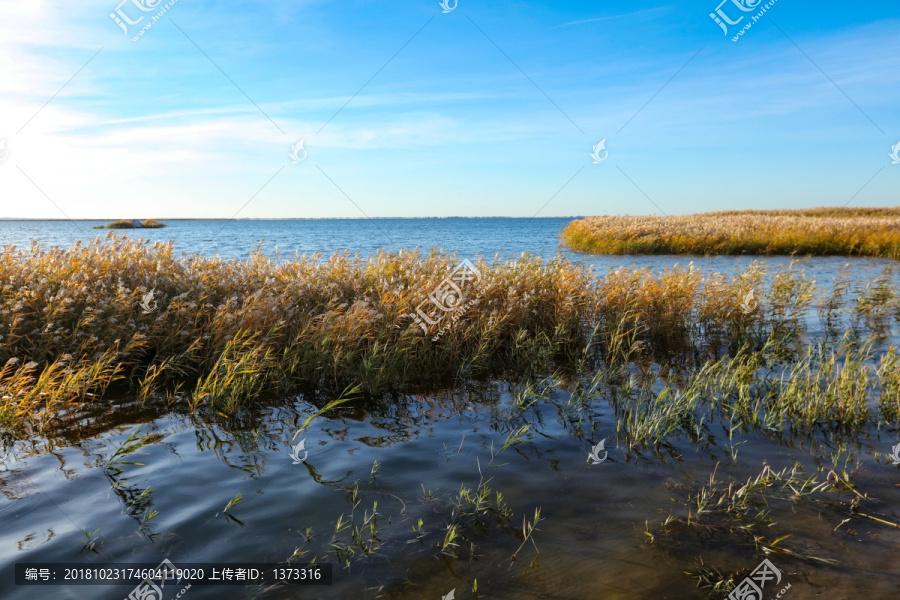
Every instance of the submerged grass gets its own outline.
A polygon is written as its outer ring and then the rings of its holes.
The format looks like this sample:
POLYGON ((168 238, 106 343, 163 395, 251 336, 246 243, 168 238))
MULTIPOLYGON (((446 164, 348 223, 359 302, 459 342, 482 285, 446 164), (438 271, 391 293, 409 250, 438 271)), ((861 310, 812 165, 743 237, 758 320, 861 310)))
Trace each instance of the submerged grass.
MULTIPOLYGON (((464 312, 442 336, 423 335, 410 314, 453 270, 457 258, 433 252, 378 253, 366 259, 340 252, 329 257, 299 255, 289 260, 269 259, 258 250, 246 261, 174 256, 172 244, 152 244, 108 233, 107 238, 65 249, 32 246, 26 250, 7 246, 0 254, 0 425, 11 427, 118 395, 135 394, 143 401, 162 394, 184 401, 193 411, 205 405, 229 414, 264 397, 303 391, 339 392, 352 386, 365 394, 427 390, 469 379, 495 376, 526 380, 562 369, 571 371, 603 368, 607 378, 624 377, 623 366, 640 358, 656 358, 661 364, 686 356, 700 365, 724 351, 737 356, 742 348, 759 349, 768 338, 784 354, 803 333, 803 319, 815 302, 815 283, 795 268, 769 274, 756 264, 730 278, 720 274, 705 275, 692 267, 653 272, 647 269, 619 269, 601 277, 559 258, 544 262, 527 254, 515 260, 477 263, 481 276, 464 312)), ((870 288, 853 292, 841 283, 818 306, 826 318, 853 306, 855 327, 890 327, 900 312, 893 279, 887 274, 870 288)), ((884 414, 897 418, 898 358, 890 353, 877 377, 884 382, 884 414)), ((837 382, 832 396, 844 397, 841 415, 857 404, 851 383, 837 382)), ((629 428, 639 432, 648 426, 643 409, 634 415, 629 428)), ((802 403, 806 393, 798 385, 783 402, 802 403)), ((811 416, 827 409, 808 401, 811 416)))
MULTIPOLYGON (((734 355, 707 362, 687 375, 648 373, 633 375, 623 382, 598 386, 593 392, 597 396, 610 399, 616 411, 618 436, 630 449, 660 446, 683 436, 697 443, 708 437, 710 426, 718 419, 732 430, 774 432, 809 432, 819 430, 858 430, 869 425, 892 425, 900 423, 900 395, 898 391, 900 351, 895 345, 876 353, 873 339, 854 341, 845 336, 841 343, 828 347, 819 342, 806 346, 794 355, 787 358, 780 343, 772 338, 759 350, 742 349, 734 355)), ((736 448, 728 450, 736 457, 736 448)))
POLYGON ((644 216, 640 217, 617 216, 591 217, 571 222, 560 235, 564 243, 575 250, 600 254, 665 254, 730 255, 739 254, 762 255, 832 255, 884 257, 900 259, 900 208, 818 208, 805 210, 749 211, 728 211, 669 217, 644 216))
MULTIPOLYGON (((830 470, 823 476, 806 474, 800 462, 777 471, 764 464, 759 474, 750 474, 744 481, 729 477, 727 481, 717 474, 718 466, 714 469, 705 485, 674 486, 688 490, 685 510, 678 516, 670 515, 657 527, 651 528, 648 522, 646 535, 651 543, 683 554, 692 537, 706 548, 718 548, 730 543, 750 547, 763 556, 778 555, 807 563, 834 564, 836 560, 821 555, 822 549, 809 543, 809 538, 796 528, 797 513, 814 514, 817 519, 836 525, 832 532, 853 521, 872 521, 895 528, 899 525, 859 510, 866 504, 877 506, 880 501, 860 492, 850 480, 857 472, 844 469, 830 470)), ((685 573, 696 581, 698 586, 719 594, 728 593, 749 571, 731 572, 705 564, 702 556, 685 573)))

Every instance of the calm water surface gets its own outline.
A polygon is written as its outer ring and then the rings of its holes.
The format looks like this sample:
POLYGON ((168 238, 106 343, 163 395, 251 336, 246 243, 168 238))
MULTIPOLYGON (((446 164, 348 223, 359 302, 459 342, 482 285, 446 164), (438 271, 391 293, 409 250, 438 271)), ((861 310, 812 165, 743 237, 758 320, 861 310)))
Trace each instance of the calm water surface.
MULTIPOLYGON (((572 252, 560 245, 559 234, 572 218, 447 218, 436 219, 310 220, 233 220, 229 221, 171 220, 164 229, 126 230, 127 235, 155 241, 172 241, 176 249, 186 253, 245 259, 261 241, 265 253, 272 256, 277 249, 280 255, 287 258, 297 253, 320 253, 326 255, 345 250, 367 257, 381 248, 390 251, 419 248, 425 251, 434 248, 456 253, 462 258, 491 257, 509 258, 528 253, 547 259, 557 255, 591 266, 601 272, 620 267, 634 265, 658 269, 691 263, 706 272, 719 271, 730 274, 754 262, 758 257, 705 256, 594 256, 572 252)), ((28 247, 33 240, 40 240, 43 245, 68 247, 77 241, 87 242, 107 233, 91 228, 107 221, 0 221, 0 244, 28 247)), ((842 266, 849 265, 850 274, 860 281, 869 279, 896 262, 888 259, 829 257, 813 257, 799 260, 805 270, 818 281, 829 282, 842 266)), ((765 257, 764 262, 773 269, 798 261, 789 257, 765 257)))
MULTIPOLYGON (((617 441, 615 410, 604 401, 586 407, 579 426, 563 416, 567 391, 560 386, 522 414, 513 414, 508 383, 471 384, 438 396, 408 396, 352 408, 317 419, 302 435, 309 453, 305 464, 291 464, 292 438, 314 407, 300 397, 232 420, 123 405, 82 417, 72 427, 29 440, 6 441, 0 459, 0 599, 123 599, 134 586, 25 588, 11 585, 14 562, 175 562, 279 562, 299 551, 335 566, 333 587, 191 588, 183 598, 352 598, 441 599, 455 589, 455 599, 472 599, 475 579, 479 598, 538 599, 707 598, 683 572, 699 561, 731 570, 752 569, 763 559, 754 545, 734 543, 735 537, 702 528, 666 537, 657 528, 669 513, 685 517, 688 488, 707 482, 712 472, 746 481, 766 464, 777 470, 801 461, 812 476, 823 463, 829 469, 837 438, 825 435, 809 440, 785 431, 738 434, 729 441, 727 423, 709 422, 701 445, 684 439, 641 453, 627 452, 617 441), (468 522, 461 543, 455 560, 439 553, 460 487, 477 487, 480 470, 513 510, 509 521, 468 522), (339 516, 360 523, 376 501, 378 551, 368 558, 355 556, 344 569, 329 548, 339 516), (133 432, 150 435, 145 446, 128 456, 120 474, 108 467, 115 452, 133 432), (491 460, 491 445, 499 449, 510 432, 525 424, 532 426, 526 441, 491 460), (522 546, 521 523, 539 507, 542 518, 532 543, 522 546), (610 455, 600 466, 586 462, 589 447, 605 437, 610 455), (94 532, 94 552, 85 548, 86 532, 94 532), (359 504, 354 508, 347 490, 356 486, 359 504), (225 513, 224 508, 239 493, 244 500, 225 513), (644 532, 647 525, 656 528, 653 542, 644 532), (728 449, 740 448, 736 464, 728 449)), ((634 264, 658 268, 693 262, 700 269, 732 273, 754 260, 742 257, 588 257, 558 248, 558 234, 568 219, 425 219, 361 221, 171 221, 169 228, 130 233, 154 240, 171 240, 183 252, 244 258, 262 238, 268 251, 329 253, 346 249, 366 255, 378 249, 442 247, 463 257, 561 254, 601 270, 634 264)), ((827 562, 782 555, 770 557, 792 586, 784 598, 900 598, 900 529, 853 517, 847 496, 845 508, 772 502, 770 509, 780 535, 792 534, 789 544, 827 562), (852 520, 836 531, 843 517, 852 520)), ((899 432, 869 429, 843 439, 861 465, 854 483, 878 499, 865 507, 887 522, 900 523, 900 470, 885 459, 899 432)), ((51 246, 95 238, 90 222, 0 222, 0 243, 27 246, 33 238, 51 246)), ((801 261, 803 269, 825 284, 846 264, 861 283, 895 262, 869 259, 820 258, 801 261)), ((767 258, 769 266, 786 265, 788 258, 767 258)), ((338 543, 348 543, 350 531, 343 531, 338 543)))

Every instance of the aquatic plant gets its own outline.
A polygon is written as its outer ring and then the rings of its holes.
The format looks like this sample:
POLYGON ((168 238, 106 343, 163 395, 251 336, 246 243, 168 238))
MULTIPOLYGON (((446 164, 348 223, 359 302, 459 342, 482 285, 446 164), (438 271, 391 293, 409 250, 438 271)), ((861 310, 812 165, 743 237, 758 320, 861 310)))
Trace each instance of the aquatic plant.
MULTIPOLYGON (((685 540, 692 535, 705 547, 722 545, 724 539, 749 547, 764 555, 778 554, 809 562, 833 564, 835 560, 812 553, 814 548, 783 543, 795 534, 772 533, 792 526, 793 516, 802 511, 810 512, 820 519, 839 522, 834 530, 855 519, 864 519, 895 528, 900 526, 885 519, 859 511, 863 502, 877 505, 880 501, 860 492, 850 480, 857 470, 829 469, 824 478, 814 475, 806 475, 800 462, 778 471, 765 464, 759 473, 742 480, 729 476, 725 482, 718 474, 718 464, 704 485, 679 485, 675 487, 689 490, 686 502, 687 514, 677 517, 671 515, 654 531, 648 524, 646 533, 651 543, 664 547, 679 547, 682 553, 685 540), (783 514, 787 519, 787 523, 778 523, 775 519, 783 514)), ((728 593, 740 578, 742 572, 732 572, 706 565, 701 556, 698 562, 687 569, 686 574, 697 581, 698 587, 728 593)))
POLYGON ((729 211, 680 216, 598 216, 572 221, 561 233, 562 242, 578 251, 601 254, 669 254, 726 255, 739 254, 762 255, 833 255, 886 257, 900 260, 900 208, 819 208, 806 210, 752 211, 729 211))
MULTIPOLYGON (((140 427, 132 432, 115 450, 106 462, 104 472, 111 485, 111 489, 122 502, 128 515, 135 519, 139 523, 141 531, 145 532, 149 527, 149 522, 159 514, 153 507, 152 500, 152 489, 148 487, 142 487, 138 485, 125 475, 126 467, 134 466, 139 467, 145 464, 129 458, 140 450, 159 441, 163 436, 153 433, 144 433, 140 427)), ((151 539, 154 535, 148 534, 151 539)))
POLYGON ((347 520, 342 513, 335 523, 330 544, 331 549, 340 564, 347 568, 351 566, 351 559, 358 555, 367 558, 375 555, 381 549, 381 540, 378 535, 379 527, 377 517, 379 517, 377 500, 373 502, 371 513, 365 508, 360 523, 357 522, 357 508, 361 502, 359 498, 359 486, 356 484, 344 490, 352 506, 347 520), (349 539, 345 539, 343 533, 349 530, 349 539))
POLYGON ((129 220, 118 220, 108 224, 106 227, 108 229, 133 229, 137 227, 134 221, 129 220))
POLYGON ((83 530, 83 536, 80 540, 82 543, 82 550, 80 551, 88 550, 95 553, 95 554, 99 554, 95 547, 98 541, 95 537, 100 530, 99 528, 92 531, 88 531, 85 527, 83 530))
MULTIPOLYGON (((618 269, 599 276, 559 258, 544 262, 527 254, 513 260, 476 263, 482 278, 465 311, 441 337, 424 335, 410 314, 454 269, 457 257, 436 252, 380 252, 366 259, 340 252, 327 258, 316 255, 273 260, 256 251, 245 261, 175 256, 172 245, 131 239, 110 233, 103 239, 65 249, 8 246, 0 252, 0 427, 20 427, 123 395, 133 395, 146 402, 168 394, 196 410, 206 407, 229 414, 262 400, 308 390, 333 394, 354 385, 362 395, 437 389, 474 378, 502 376, 510 380, 532 380, 556 371, 597 370, 598 381, 623 379, 630 363, 646 359, 671 360, 758 347, 774 336, 786 357, 801 340, 805 318, 815 304, 815 283, 793 266, 771 274, 755 264, 728 279, 722 274, 704 274, 691 266, 654 272, 647 269, 618 269)), ((842 292, 840 303, 857 306, 854 331, 891 328, 900 309, 893 279, 886 274, 866 290, 842 292)), ((897 413, 896 387, 886 387, 884 414, 897 413)))

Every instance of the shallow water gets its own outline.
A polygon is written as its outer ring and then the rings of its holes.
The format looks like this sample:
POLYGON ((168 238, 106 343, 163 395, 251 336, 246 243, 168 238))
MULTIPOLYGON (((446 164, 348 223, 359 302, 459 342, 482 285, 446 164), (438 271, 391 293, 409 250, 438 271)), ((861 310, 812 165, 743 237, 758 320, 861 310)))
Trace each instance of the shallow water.
MULTIPOLYGON (((301 436, 309 453, 305 463, 291 464, 292 438, 314 407, 298 397, 236 420, 116 405, 42 437, 6 444, 0 472, 0 599, 56 598, 122 600, 134 586, 15 587, 11 580, 15 562, 158 562, 167 557, 177 565, 201 562, 281 562, 298 548, 334 565, 334 583, 331 587, 191 588, 185 598, 442 598, 454 589, 456 598, 472 598, 476 578, 479 598, 706 598, 683 570, 701 561, 731 571, 754 569, 763 553, 743 537, 701 527, 659 531, 666 516, 688 517, 687 496, 713 474, 744 480, 759 473, 765 463, 777 471, 798 461, 821 480, 832 466, 835 438, 821 431, 810 440, 776 432, 738 433, 729 441, 727 423, 708 421, 699 445, 682 435, 652 451, 628 452, 617 441, 614 407, 601 399, 586 407, 581 428, 560 417, 568 393, 561 386, 523 413, 512 413, 508 383, 473 383, 449 393, 358 405, 318 418, 301 436), (476 487, 480 469, 513 510, 508 521, 467 522, 462 534, 476 545, 474 557, 467 542, 461 542, 454 560, 439 551, 461 485, 476 487), (353 510, 346 489, 359 483, 359 504, 354 513, 358 522, 377 500, 379 550, 368 558, 355 557, 345 569, 328 549, 335 521, 353 510), (154 435, 146 446, 126 457, 120 475, 106 468, 115 451, 135 431, 154 435), (527 441, 490 460, 510 432, 527 423, 531 426, 527 441), (522 543, 522 518, 531 521, 538 506, 542 517, 533 538, 510 560, 522 543), (609 455, 599 466, 586 461, 590 446, 605 438, 609 455), (85 532, 94 532, 94 552, 84 548, 85 532), (223 508, 240 492, 244 500, 224 514, 223 508), (413 529, 421 517, 425 534, 419 541, 413 529), (738 448, 736 464, 728 449, 738 448)), ((139 232, 150 239, 173 239, 177 250, 243 258, 262 237, 285 253, 350 249, 365 255, 375 250, 439 246, 464 256, 513 256, 526 251, 545 257, 559 253, 602 270, 635 264, 656 269, 691 262, 703 270, 731 273, 754 261, 748 257, 589 257, 558 249, 557 236, 566 219, 442 219, 438 220, 171 222, 169 228, 139 232)), ((834 506, 773 500, 768 507, 776 524, 767 540, 791 534, 783 544, 831 563, 777 554, 769 557, 792 586, 783 598, 845 597, 894 598, 900 594, 900 529, 852 514, 848 493, 834 506)), ((900 523, 900 470, 886 459, 900 432, 870 428, 841 438, 861 462, 852 482, 872 499, 861 510, 890 523, 900 523)), ((87 222, 0 222, 0 242, 26 246, 32 238, 63 245, 97 236, 87 222)), ((807 273, 826 285, 846 263, 857 283, 867 281, 895 262, 869 259, 819 258, 800 261, 807 273)), ((770 268, 788 263, 789 258, 766 258, 770 268)))
MULTIPOLYGON (((565 427, 556 410, 567 399, 564 390, 509 420, 510 398, 503 385, 479 386, 452 395, 402 398, 394 404, 346 411, 317 421, 303 434, 309 454, 304 464, 291 464, 291 439, 312 407, 299 400, 288 406, 267 408, 251 419, 205 423, 188 415, 166 414, 145 422, 117 412, 105 420, 109 431, 80 438, 21 441, 10 448, 0 474, 5 499, 0 505, 0 598, 42 599, 50 589, 54 598, 121 599, 129 587, 18 588, 10 584, 13 562, 161 562, 281 562, 301 547, 336 565, 332 587, 255 589, 228 588, 228 598, 299 598, 439 598, 456 588, 456 597, 468 598, 475 578, 481 598, 703 598, 682 571, 700 560, 731 570, 752 569, 761 560, 752 545, 720 532, 688 529, 648 542, 644 523, 657 528, 668 514, 686 517, 687 486, 703 484, 714 470, 743 479, 758 474, 764 462, 777 470, 800 460, 812 475, 819 459, 830 468, 828 443, 753 434, 727 439, 727 425, 710 423, 700 448, 682 438, 656 452, 630 453, 617 446, 613 409, 602 401, 590 407, 586 428, 565 427), (463 531, 477 546, 473 559, 465 542, 452 560, 438 550, 460 485, 477 486, 480 467, 508 500, 513 515, 505 529, 488 519, 463 531), (326 549, 336 519, 352 511, 346 488, 359 484, 357 519, 377 501, 380 548, 371 559, 353 559, 349 569, 341 569, 326 549), (125 465, 118 491, 105 467, 114 451, 136 429, 155 434, 152 442, 126 459, 142 465, 125 465), (534 546, 526 543, 514 562, 509 559, 522 542, 516 534, 524 515, 530 521, 537 506, 542 511, 534 546), (526 423, 532 426, 528 441, 501 453, 491 467, 491 444, 499 448, 509 432, 526 423), (130 499, 150 487, 148 504, 159 515, 141 525, 140 511, 129 507, 130 499), (609 459, 597 466, 586 462, 590 444, 608 438, 609 459), (96 554, 83 549, 84 531, 96 530, 96 554), (416 542, 412 528, 421 517, 427 536, 416 542), (244 498, 225 518, 223 508, 239 492, 244 498), (733 443, 740 449, 734 465, 727 448, 733 443), (308 544, 302 531, 309 526, 316 537, 308 544), (373 462, 381 463, 373 478, 373 462)), ((859 518, 834 533, 844 513, 817 506, 776 501, 769 507, 778 523, 769 539, 792 533, 791 546, 837 562, 831 565, 784 556, 771 558, 792 585, 790 598, 814 598, 827 588, 831 597, 847 597, 864 589, 871 598, 893 598, 900 589, 896 560, 900 546, 900 530, 859 518)), ((892 523, 900 522, 900 472, 884 458, 898 433, 869 430, 843 440, 859 453, 860 467, 853 483, 879 501, 865 509, 892 523)), ((222 598, 220 588, 193 587, 190 598, 222 598)))

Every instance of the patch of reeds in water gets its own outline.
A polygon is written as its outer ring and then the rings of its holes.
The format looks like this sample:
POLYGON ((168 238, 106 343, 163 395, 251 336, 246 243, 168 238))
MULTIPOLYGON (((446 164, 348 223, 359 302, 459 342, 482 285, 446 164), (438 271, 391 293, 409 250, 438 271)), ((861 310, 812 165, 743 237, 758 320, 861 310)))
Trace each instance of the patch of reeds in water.
MULTIPOLYGON (((775 337, 783 347, 803 332, 801 322, 815 299, 814 283, 800 271, 788 269, 769 275, 757 264, 730 278, 720 274, 705 275, 690 267, 655 272, 645 269, 619 269, 601 277, 559 258, 545 262, 526 254, 515 260, 477 263, 480 279, 465 291, 467 308, 442 336, 424 335, 410 314, 456 267, 456 256, 405 251, 361 258, 344 253, 277 260, 256 252, 247 261, 175 256, 171 244, 149 244, 110 234, 105 239, 67 249, 6 247, 0 254, 0 420, 7 427, 116 395, 134 395, 146 399, 164 391, 195 408, 206 404, 229 413, 261 398, 309 390, 339 390, 356 384, 363 393, 430 390, 467 379, 500 376, 513 380, 565 369, 605 368, 641 357, 692 356, 698 361, 775 337)), ((845 311, 874 327, 900 313, 892 281, 888 276, 871 289, 852 295, 840 284, 820 302, 820 314, 832 320, 845 311)))
POLYGON ((648 216, 597 216, 573 221, 561 232, 562 241, 574 250, 600 254, 793 255, 830 255, 883 257, 900 259, 900 208, 819 208, 806 210, 750 211, 732 211, 668 217, 648 216))
POLYGON ((146 228, 153 229, 166 227, 166 225, 155 219, 150 219, 142 221, 136 220, 129 220, 118 220, 108 224, 109 225, 98 225, 93 227, 93 229, 127 229, 146 228))

